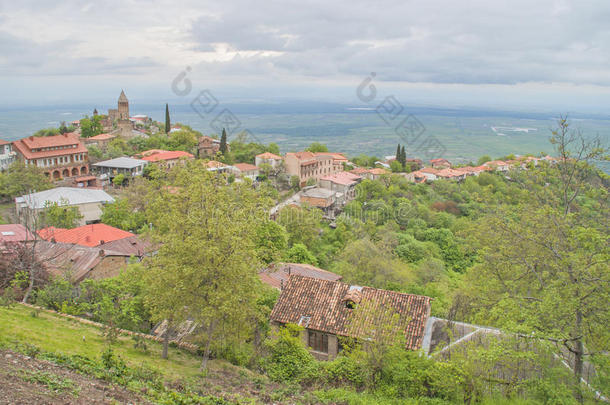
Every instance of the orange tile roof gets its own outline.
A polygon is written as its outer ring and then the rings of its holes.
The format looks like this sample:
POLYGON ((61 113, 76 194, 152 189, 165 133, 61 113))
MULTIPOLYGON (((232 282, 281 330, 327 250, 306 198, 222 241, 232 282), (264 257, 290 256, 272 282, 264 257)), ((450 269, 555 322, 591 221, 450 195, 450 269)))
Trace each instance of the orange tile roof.
POLYGON ((368 329, 376 328, 375 324, 368 319, 354 325, 350 325, 353 310, 347 307, 345 303, 347 296, 360 303, 366 302, 370 303, 372 310, 391 311, 397 313, 399 318, 398 325, 404 332, 406 348, 414 350, 421 348, 424 334, 425 326, 430 314, 430 298, 425 296, 413 295, 367 287, 352 286, 338 281, 332 281, 306 277, 298 275, 291 275, 286 283, 282 292, 274 307, 270 316, 271 320, 282 324, 289 323, 299 324, 310 329, 342 336, 348 336, 358 338, 365 338, 370 336, 368 329))
POLYGON ((375 175, 378 175, 389 174, 390 172, 384 169, 380 168, 373 168, 368 171, 368 173, 375 175))
POLYGON ((3 145, 10 144, 10 142, 0 139, 0 145, 3 145))
POLYGON ((106 133, 104 133, 92 137, 86 138, 83 139, 90 140, 107 140, 115 138, 117 136, 106 133))
POLYGON ((66 229, 51 227, 41 229, 38 233, 40 237, 46 240, 54 240, 57 242, 77 244, 83 246, 90 246, 88 247, 98 246, 103 243, 109 242, 133 236, 135 234, 101 223, 81 226, 71 229, 66 229))
POLYGON ((260 169, 256 166, 251 164, 245 163, 238 163, 233 165, 235 167, 241 171, 243 172, 246 171, 251 171, 260 169))
POLYGON ((43 158, 57 156, 79 153, 86 153, 87 149, 76 134, 72 133, 65 133, 67 134, 42 137, 34 137, 32 136, 13 142, 13 147, 27 159, 43 158), (50 148, 57 147, 62 149, 48 150, 44 150, 40 151, 39 149, 50 148), (74 145, 76 147, 68 147, 74 145))
POLYGON ((338 281, 342 279, 340 275, 321 269, 309 264, 295 263, 277 263, 272 265, 258 273, 261 281, 269 285, 278 289, 281 289, 288 280, 291 275, 297 275, 334 281, 338 281))
POLYGON ((271 159, 280 160, 284 159, 280 156, 269 152, 265 152, 263 153, 255 156, 262 159, 271 159))
POLYGON ((214 160, 211 160, 204 164, 209 168, 220 168, 227 167, 229 166, 225 164, 214 160))
POLYGON ((347 185, 355 183, 363 178, 355 174, 348 172, 339 172, 323 177, 319 180, 334 182, 332 183, 343 185, 347 185))
POLYGON ((154 153, 146 155, 141 159, 152 162, 172 160, 182 158, 187 158, 191 159, 195 156, 190 153, 182 151, 159 151, 154 153))

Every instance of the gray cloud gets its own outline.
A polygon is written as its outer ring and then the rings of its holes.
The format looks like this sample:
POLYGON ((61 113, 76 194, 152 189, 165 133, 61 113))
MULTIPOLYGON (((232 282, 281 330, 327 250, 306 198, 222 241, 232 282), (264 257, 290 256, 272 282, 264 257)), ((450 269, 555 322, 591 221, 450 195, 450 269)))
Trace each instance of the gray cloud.
POLYGON ((378 80, 392 81, 473 84, 510 84, 534 82, 610 85, 610 4, 605 0, 578 2, 574 0, 557 0, 494 2, 486 0, 384 0, 376 2, 352 0, 266 1, 229 0, 224 2, 205 0, 106 1, 102 2, 27 0, 11 2, 0 0, 0 76, 41 75, 138 75, 153 80, 188 65, 236 84, 245 77, 312 79, 340 80, 363 76, 374 70, 378 80))

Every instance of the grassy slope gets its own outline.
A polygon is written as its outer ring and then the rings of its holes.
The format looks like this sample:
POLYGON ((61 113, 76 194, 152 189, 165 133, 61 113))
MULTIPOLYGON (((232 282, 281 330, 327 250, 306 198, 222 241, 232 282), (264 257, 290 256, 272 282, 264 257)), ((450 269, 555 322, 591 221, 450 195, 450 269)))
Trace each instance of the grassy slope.
MULTIPOLYGON (((0 342, 9 343, 15 341, 32 344, 46 351, 61 352, 67 354, 77 354, 92 358, 98 358, 107 345, 97 328, 41 311, 38 317, 31 316, 33 309, 18 305, 10 309, 0 309, 0 342)), ((170 360, 160 359, 161 346, 154 342, 147 342, 148 354, 133 347, 133 339, 122 335, 114 347, 115 352, 119 355, 128 363, 133 366, 144 363, 153 368, 161 370, 168 378, 188 377, 197 375, 200 360, 195 356, 177 349, 170 348, 170 360)), ((211 368, 219 366, 216 361, 212 361, 211 368)))
MULTIPOLYGON (((294 403, 294 394, 300 395, 296 392, 286 393, 286 388, 278 384, 270 382, 267 377, 258 374, 247 369, 235 366, 223 360, 213 360, 208 363, 208 371, 204 379, 198 369, 202 357, 174 348, 170 348, 168 361, 161 358, 161 344, 147 340, 148 352, 133 348, 133 339, 122 335, 113 346, 114 353, 121 357, 129 366, 136 367, 143 364, 160 372, 166 382, 172 386, 182 386, 186 384, 204 395, 213 395, 222 397, 228 400, 243 403, 266 403, 272 399, 279 403, 292 397, 290 402, 294 403)), ((107 345, 98 328, 42 311, 37 317, 32 316, 33 310, 24 306, 16 305, 9 309, 0 306, 0 346, 10 347, 17 343, 33 345, 45 351, 73 355, 81 355, 93 359, 99 359, 107 345)))

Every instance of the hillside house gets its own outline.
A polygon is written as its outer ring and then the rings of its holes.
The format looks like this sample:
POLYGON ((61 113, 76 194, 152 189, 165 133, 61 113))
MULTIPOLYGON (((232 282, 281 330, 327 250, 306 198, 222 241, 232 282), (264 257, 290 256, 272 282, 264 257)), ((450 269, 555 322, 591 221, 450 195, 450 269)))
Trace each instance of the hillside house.
POLYGON ((16 157, 16 153, 13 151, 11 143, 0 139, 0 171, 4 171, 8 169, 11 164, 15 161, 16 157))
POLYGON ((109 144, 112 140, 116 138, 116 135, 105 133, 104 133, 88 138, 81 138, 81 139, 86 147, 95 146, 103 151, 107 150, 109 144))
POLYGON ((150 150, 141 153, 141 160, 147 161, 151 163, 157 163, 162 167, 166 169, 170 169, 180 162, 184 162, 188 160, 193 160, 195 156, 190 153, 183 151, 150 150))
POLYGON ((319 186, 322 188, 327 189, 335 193, 337 205, 342 206, 354 199, 356 195, 355 189, 357 185, 363 178, 359 176, 348 172, 340 172, 323 177, 319 180, 319 186))
POLYGON ((103 181, 112 181, 117 175, 122 174, 128 179, 133 177, 142 175, 145 167, 150 163, 146 160, 136 159, 128 157, 121 157, 112 159, 96 163, 92 165, 93 171, 98 174, 103 181))
POLYGON ((343 164, 348 161, 344 155, 337 153, 316 153, 305 151, 302 152, 287 153, 284 158, 284 162, 286 173, 290 176, 298 176, 301 186, 306 185, 308 180, 312 179, 318 181, 322 177, 336 173, 343 170, 343 164))
POLYGON ((131 255, 111 250, 106 247, 90 247, 77 245, 66 243, 56 243, 45 241, 38 241, 34 247, 37 259, 43 263, 50 274, 54 276, 68 276, 71 282, 75 283, 79 283, 85 279, 101 279, 119 276, 120 272, 128 263, 131 255))
POLYGON ((248 178, 255 181, 259 175, 259 168, 254 165, 246 163, 237 163, 233 165, 234 169, 234 172, 236 176, 244 178, 248 178))
POLYGON ((437 158, 439 159, 431 159, 430 162, 432 168, 439 169, 444 169, 451 168, 451 164, 447 159, 441 158, 437 158))
POLYGON ((76 207, 83 217, 79 221, 78 225, 84 225, 99 222, 102 212, 103 205, 114 202, 114 198, 104 191, 99 189, 92 189, 69 187, 59 187, 50 190, 24 195, 15 199, 16 212, 22 223, 30 224, 34 224, 40 213, 46 208, 47 204, 51 204, 55 203, 64 207, 76 207))
POLYGON ((42 137, 36 137, 32 136, 13 142, 13 149, 16 153, 16 158, 24 162, 26 166, 32 165, 38 167, 49 177, 53 180, 55 180, 89 174, 88 152, 85 146, 80 139, 75 133, 64 133, 66 134, 42 137))
POLYGON ((96 223, 82 226, 70 229, 51 227, 44 228, 38 231, 38 235, 45 240, 65 243, 69 243, 92 247, 103 245, 106 243, 125 238, 135 236, 134 234, 102 223, 96 223))
MULTIPOLYGON (((209 157, 214 158, 220 150, 220 140, 207 136, 202 136, 198 141, 198 154, 200 158, 204 158, 209 157)), ((227 147, 229 150, 229 146, 227 143, 227 147)))
POLYGON ((259 167, 263 164, 269 164, 272 168, 277 169, 282 165, 283 159, 282 157, 269 152, 266 152, 255 156, 255 166, 259 167))
POLYGON ((327 217, 334 218, 334 211, 336 199, 335 194, 333 191, 327 189, 316 187, 309 187, 311 188, 306 188, 301 192, 300 203, 321 209, 327 217))
POLYGON ((510 170, 510 164, 501 160, 493 160, 495 161, 490 161, 483 164, 483 166, 489 167, 490 168, 496 171, 505 172, 510 170))
POLYGON ((430 313, 430 297, 421 296, 347 284, 337 281, 291 275, 286 283, 270 315, 271 323, 277 327, 290 323, 303 326, 302 340, 310 349, 313 355, 320 360, 333 360, 342 349, 341 338, 345 337, 368 340, 379 326, 376 322, 384 319, 377 314, 362 314, 356 319, 358 306, 364 305, 364 309, 387 314, 398 314, 397 328, 405 338, 405 348, 412 350, 418 350, 422 348, 425 330, 430 313))

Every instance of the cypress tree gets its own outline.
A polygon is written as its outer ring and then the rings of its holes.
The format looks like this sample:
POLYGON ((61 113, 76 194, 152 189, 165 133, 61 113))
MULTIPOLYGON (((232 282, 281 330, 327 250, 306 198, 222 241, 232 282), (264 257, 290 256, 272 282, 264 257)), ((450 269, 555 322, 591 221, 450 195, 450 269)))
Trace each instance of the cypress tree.
POLYGON ((227 151, 227 137, 225 129, 223 128, 221 137, 219 150, 224 156, 227 151))
POLYGON ((168 105, 166 102, 165 120, 165 132, 168 133, 170 132, 171 126, 170 121, 170 117, 168 105))
POLYGON ((406 165, 406 153, 404 145, 403 144, 401 151, 401 163, 403 166, 404 168, 406 165))
POLYGON ((401 156, 401 148, 400 144, 398 144, 396 152, 395 160, 399 162, 400 162, 401 156))

